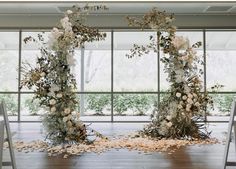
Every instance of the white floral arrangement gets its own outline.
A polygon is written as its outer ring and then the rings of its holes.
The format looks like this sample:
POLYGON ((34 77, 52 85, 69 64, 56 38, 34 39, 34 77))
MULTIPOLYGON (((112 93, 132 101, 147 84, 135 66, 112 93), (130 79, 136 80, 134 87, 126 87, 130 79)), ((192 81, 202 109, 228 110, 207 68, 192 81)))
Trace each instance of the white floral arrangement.
POLYGON ((79 104, 76 95, 76 81, 71 71, 72 67, 77 63, 74 57, 74 52, 75 48, 83 47, 86 42, 90 42, 102 40, 106 37, 106 33, 100 33, 98 30, 85 25, 85 18, 89 11, 108 9, 104 6, 89 6, 87 5, 82 8, 76 6, 66 12, 64 18, 61 19, 59 24, 51 30, 48 41, 46 43, 41 33, 39 34, 37 40, 31 37, 24 38, 25 43, 32 41, 37 43, 40 47, 39 47, 41 55, 37 57, 37 63, 35 68, 27 64, 22 69, 24 78, 21 83, 21 87, 25 86, 29 88, 33 88, 35 93, 35 98, 39 100, 41 106, 45 108, 45 113, 42 117, 43 125, 47 132, 47 139, 51 141, 54 144, 80 142, 86 141, 88 135, 87 126, 80 121, 80 115, 78 111, 79 104))
POLYGON ((176 27, 171 24, 174 20, 174 15, 159 11, 154 7, 150 12, 144 15, 142 19, 138 18, 128 17, 129 25, 138 26, 144 29, 149 27, 157 33, 157 40, 152 35, 150 38, 151 42, 146 46, 139 46, 135 44, 130 54, 127 54, 128 58, 148 54, 151 50, 158 53, 160 49, 165 55, 160 59, 164 64, 164 70, 168 75, 167 81, 170 83, 170 88, 158 107, 156 108, 151 117, 152 119, 151 123, 146 126, 142 132, 146 135, 163 138, 206 138, 210 135, 206 128, 205 123, 198 123, 204 121, 204 117, 207 106, 213 107, 213 103, 212 99, 206 92, 204 93, 202 89, 203 88, 201 78, 203 71, 199 68, 199 64, 203 66, 203 62, 197 54, 196 49, 201 46, 201 41, 191 45, 186 37, 176 36, 176 27))

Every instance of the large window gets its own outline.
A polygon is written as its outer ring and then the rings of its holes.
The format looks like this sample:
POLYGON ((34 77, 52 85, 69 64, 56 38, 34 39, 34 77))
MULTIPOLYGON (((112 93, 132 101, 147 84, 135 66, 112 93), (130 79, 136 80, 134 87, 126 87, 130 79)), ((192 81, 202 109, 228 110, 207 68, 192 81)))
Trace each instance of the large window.
POLYGON ((236 31, 207 31, 206 34, 206 87, 208 91, 212 92, 212 96, 215 102, 215 109, 209 112, 210 115, 219 116, 225 116, 229 115, 230 111, 231 104, 233 100, 236 95, 236 80, 235 75, 236 69, 235 65, 236 65, 236 31), (211 91, 211 87, 216 84, 224 85, 224 87, 217 89, 216 93, 211 91))
POLYGON ((130 59, 125 55, 131 52, 128 51, 133 47, 133 43, 140 45, 144 45, 148 43, 149 37, 154 34, 151 32, 114 32, 114 87, 114 91, 118 91, 122 92, 129 91, 136 91, 134 92, 143 91, 157 91, 157 83, 158 85, 157 78, 157 53, 152 52, 142 57, 137 57, 130 59))
POLYGON ((2 99, 6 100, 8 112, 9 117, 10 115, 10 120, 17 120, 18 110, 18 94, 17 96, 18 88, 18 81, 19 59, 19 32, 14 31, 10 32, 7 32, 3 31, 1 32, 0 33, 0 68, 1 68, 0 73, 0 99, 2 99))
MULTIPOLYGON (((167 93, 169 85, 166 79, 167 75, 163 69, 163 65, 159 59, 163 56, 163 52, 157 53, 152 52, 142 57, 136 57, 131 59, 126 56, 135 43, 141 45, 145 45, 148 41, 150 36, 156 36, 154 32, 149 31, 127 30, 115 30, 109 31, 105 30, 107 36, 104 41, 88 43, 82 48, 75 51, 76 65, 72 70, 76 77, 78 90, 76 92, 80 103, 77 108, 81 115, 81 119, 85 121, 149 121, 149 118, 154 109, 158 108, 158 104, 167 93)), ((200 41, 204 44, 197 50, 198 56, 202 58, 205 62, 201 67, 204 73, 202 79, 204 86, 202 92, 209 92, 215 102, 213 111, 206 107, 206 114, 209 118, 206 120, 218 120, 222 118, 228 117, 231 103, 236 95, 236 81, 234 77, 236 61, 236 31, 232 30, 178 30, 177 35, 183 36, 189 38, 191 44, 200 41), (220 84, 225 86, 217 91, 212 91, 210 87, 216 84, 220 84)), ((0 57, 1 61, 0 82, 0 99, 6 100, 8 112, 12 121, 40 121, 39 115, 43 114, 44 110, 39 107, 37 99, 33 102, 34 91, 24 88, 20 89, 19 85, 22 78, 22 67, 25 63, 29 63, 33 66, 35 65, 36 57, 41 54, 36 45, 32 43, 24 44, 24 38, 29 36, 37 38, 38 33, 43 30, 2 31, 0 33, 0 57)), ((46 41, 48 37, 47 30, 43 35, 46 41)))

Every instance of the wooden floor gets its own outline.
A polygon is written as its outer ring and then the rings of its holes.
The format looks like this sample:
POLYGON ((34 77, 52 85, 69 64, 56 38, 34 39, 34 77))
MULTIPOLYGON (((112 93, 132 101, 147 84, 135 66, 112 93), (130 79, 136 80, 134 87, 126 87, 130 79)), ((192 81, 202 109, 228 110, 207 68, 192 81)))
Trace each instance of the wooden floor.
MULTIPOLYGON (((48 157, 46 153, 37 152, 23 153, 16 152, 17 169, 222 169, 222 161, 224 149, 224 145, 220 144, 216 144, 218 145, 190 146, 178 150, 178 151, 172 154, 164 153, 159 153, 145 154, 134 151, 122 150, 112 150, 99 155, 92 153, 85 153, 79 156, 74 156, 64 160, 62 157, 48 157)), ((14 140, 28 140, 43 139, 42 131, 42 127, 40 123, 13 123, 10 128, 18 133, 14 136, 14 140)), ((143 124, 131 123, 96 123, 91 126, 105 135, 118 135, 137 130, 142 128, 143 124)), ((211 124, 209 128, 213 131, 212 136, 217 137, 221 140, 223 139, 227 128, 227 124, 211 124)), ((233 146, 231 146, 230 154, 230 159, 236 159, 235 151, 233 146)), ((4 153, 4 160, 9 159, 9 154, 6 150, 4 153)), ((230 169, 236 168, 236 167, 227 167, 230 169)), ((11 167, 6 167, 3 169, 7 169, 11 167)))

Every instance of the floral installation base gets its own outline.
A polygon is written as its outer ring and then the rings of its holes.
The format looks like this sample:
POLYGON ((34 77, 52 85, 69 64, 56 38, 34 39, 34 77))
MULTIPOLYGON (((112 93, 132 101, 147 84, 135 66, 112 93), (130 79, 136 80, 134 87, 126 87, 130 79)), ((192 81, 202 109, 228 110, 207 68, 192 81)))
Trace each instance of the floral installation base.
MULTIPOLYGON (((178 139, 154 139, 150 137, 141 137, 135 133, 124 136, 115 137, 109 138, 101 138, 97 140, 90 144, 85 143, 79 144, 65 144, 61 145, 53 146, 44 141, 39 140, 27 142, 21 141, 16 141, 14 144, 14 148, 19 152, 23 152, 27 153, 35 151, 42 152, 47 152, 48 156, 53 156, 62 155, 63 158, 67 158, 72 155, 81 155, 82 153, 91 152, 99 154, 112 149, 128 149, 129 151, 133 150, 142 153, 165 152, 169 154, 173 153, 180 148, 185 146, 192 145, 197 145, 216 144, 220 142, 215 138, 203 139, 182 140, 178 139)), ((5 149, 9 145, 5 144, 5 149)))

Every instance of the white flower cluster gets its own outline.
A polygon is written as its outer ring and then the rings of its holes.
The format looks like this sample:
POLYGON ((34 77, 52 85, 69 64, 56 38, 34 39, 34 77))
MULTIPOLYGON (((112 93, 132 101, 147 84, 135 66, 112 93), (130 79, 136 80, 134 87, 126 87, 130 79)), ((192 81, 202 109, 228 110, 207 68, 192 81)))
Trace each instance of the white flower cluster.
POLYGON ((183 93, 177 92, 176 95, 176 97, 180 99, 180 101, 178 105, 178 109, 183 111, 184 108, 187 112, 190 112, 192 107, 194 106, 195 108, 199 109, 200 105, 199 101, 198 100, 199 97, 198 96, 196 93, 192 93, 188 92, 189 93, 183 93))
POLYGON ((183 37, 184 36, 174 36, 173 40, 172 38, 172 43, 175 47, 177 50, 184 50, 188 48, 189 48, 189 40, 188 39, 183 37))
POLYGON ((62 36, 63 34, 63 32, 59 30, 59 29, 54 27, 51 31, 49 35, 48 34, 48 39, 49 39, 47 43, 49 49, 52 49, 57 42, 58 38, 62 36))
POLYGON ((60 22, 62 26, 62 27, 65 31, 65 34, 69 34, 73 33, 72 28, 72 24, 69 20, 69 18, 70 17, 66 16, 64 18, 60 20, 60 22))

